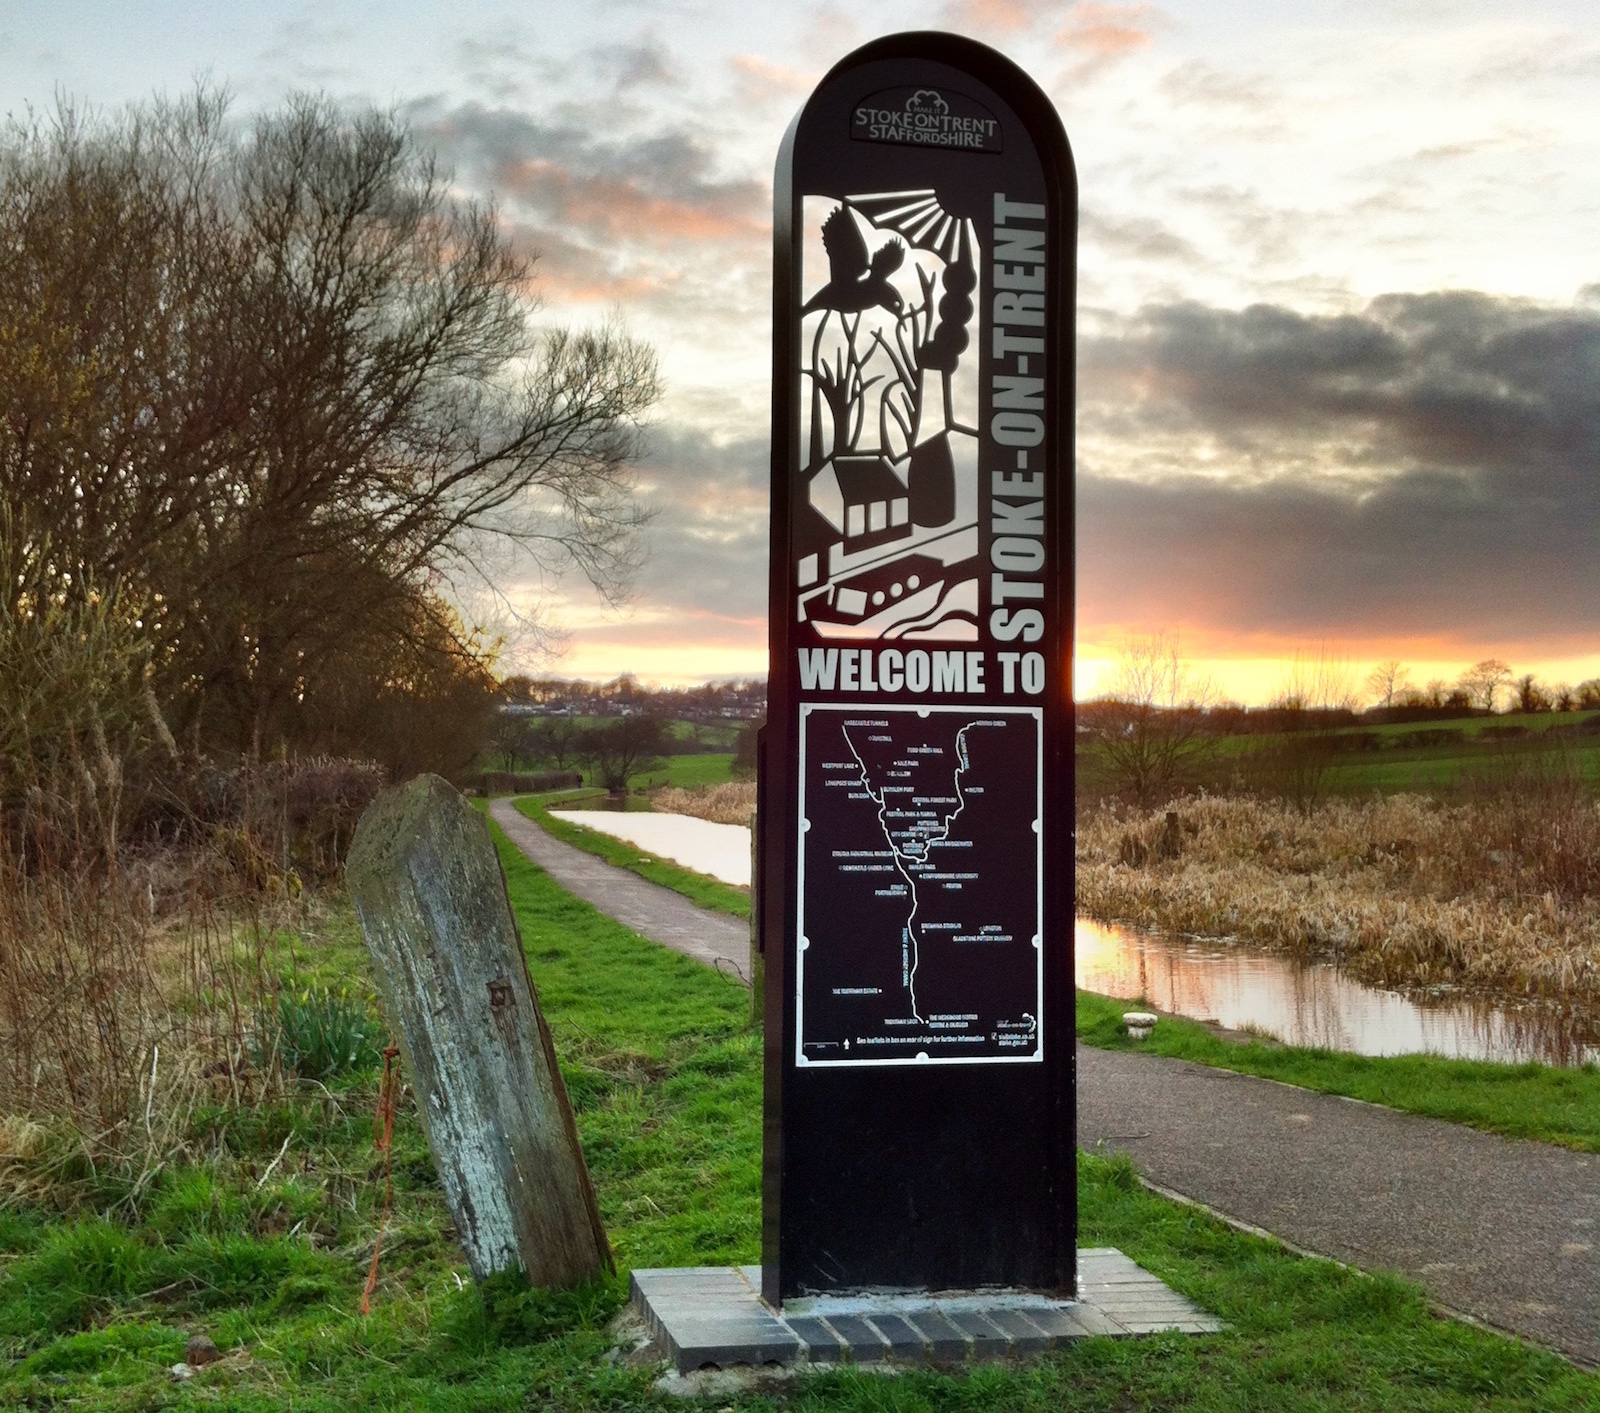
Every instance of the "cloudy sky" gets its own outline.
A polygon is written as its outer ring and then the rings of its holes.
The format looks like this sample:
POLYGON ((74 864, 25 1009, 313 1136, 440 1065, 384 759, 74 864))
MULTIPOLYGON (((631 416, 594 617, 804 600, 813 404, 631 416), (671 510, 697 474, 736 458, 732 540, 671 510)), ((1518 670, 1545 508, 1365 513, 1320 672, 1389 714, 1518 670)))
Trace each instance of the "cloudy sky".
POLYGON ((303 88, 401 110, 471 192, 494 193, 512 240, 539 255, 545 319, 575 324, 619 315, 660 350, 667 378, 641 483, 658 514, 632 605, 616 613, 572 581, 507 586, 568 631, 562 674, 682 680, 763 672, 771 166, 784 127, 825 68, 862 41, 904 28, 950 28, 994 44, 1025 66, 1056 100, 1074 146, 1081 181, 1078 571, 1079 692, 1092 692, 1127 634, 1172 630, 1226 693, 1250 701, 1270 696, 1295 650, 1409 661, 1419 682, 1492 654, 1557 681, 1600 676, 1600 31, 1592 0, 1344 0, 1191 0, 1122 4, 971 0, 804 6, 770 0, 388 3, 173 0, 4 0, 0 5, 0 109, 49 108, 57 92, 109 106, 209 77, 230 87, 242 116, 303 88))

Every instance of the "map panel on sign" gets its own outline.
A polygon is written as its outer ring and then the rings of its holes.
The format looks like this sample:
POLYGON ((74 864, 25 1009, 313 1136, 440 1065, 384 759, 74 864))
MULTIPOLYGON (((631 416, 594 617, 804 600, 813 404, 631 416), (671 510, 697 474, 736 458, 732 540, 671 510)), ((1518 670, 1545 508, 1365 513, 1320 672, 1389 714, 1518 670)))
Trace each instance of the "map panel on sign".
POLYGON ((1036 708, 935 707, 802 705, 797 1061, 803 1065, 1035 1061, 1041 1059, 1041 712, 1036 708))

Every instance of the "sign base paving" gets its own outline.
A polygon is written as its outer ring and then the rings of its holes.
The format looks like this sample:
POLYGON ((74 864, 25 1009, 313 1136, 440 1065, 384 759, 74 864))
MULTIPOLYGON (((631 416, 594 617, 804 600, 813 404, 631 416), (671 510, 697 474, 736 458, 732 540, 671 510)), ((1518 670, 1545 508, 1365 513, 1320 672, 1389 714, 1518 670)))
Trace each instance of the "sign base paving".
POLYGON ((760 1299, 761 1271, 759 1266, 658 1269, 632 1272, 630 1298, 652 1335, 682 1375, 711 1366, 785 1364, 948 1364, 1040 1354, 1074 1340, 1097 1336, 1129 1337, 1165 1331, 1199 1334, 1220 1331, 1224 1325, 1113 1248, 1092 1248, 1078 1252, 1079 1298, 1070 1302, 1021 1291, 940 1292, 891 1292, 811 1297, 788 1302, 779 1313, 760 1299))

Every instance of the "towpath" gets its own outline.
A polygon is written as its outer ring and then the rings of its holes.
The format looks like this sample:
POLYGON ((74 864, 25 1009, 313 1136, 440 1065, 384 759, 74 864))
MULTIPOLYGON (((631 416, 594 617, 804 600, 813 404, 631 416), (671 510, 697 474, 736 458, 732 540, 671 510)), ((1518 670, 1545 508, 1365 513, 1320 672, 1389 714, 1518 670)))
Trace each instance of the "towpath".
MULTIPOLYGON (((1109 1052, 1078 1046, 1078 1142, 1083 1148, 1129 1152, 1146 1180, 1238 1223, 1268 1231, 1294 1246, 1366 1269, 1399 1271, 1422 1284, 1442 1307, 1557 1349, 1589 1367, 1600 1366, 1600 1156, 1487 1135, 1464 1127, 1183 1061, 1141 1054, 1109 1052)), ((562 885, 636 931, 714 966, 746 968, 747 932, 741 921, 700 909, 681 896, 557 841, 501 800, 490 811, 512 841, 562 885)))
POLYGON ((700 908, 685 897, 557 839, 517 811, 508 797, 492 800, 488 812, 515 846, 564 888, 646 938, 749 982, 749 927, 746 920, 700 908))
POLYGON ((1561 1350, 1587 1366, 1600 1363, 1600 1157, 1537 1143, 1504 1139, 1465 1127, 1183 1061, 1078 1046, 1078 1140, 1083 1148, 1127 1151, 1146 1180, 1301 1247, 1367 1270, 1397 1270, 1422 1283, 1443 1307, 1561 1350))

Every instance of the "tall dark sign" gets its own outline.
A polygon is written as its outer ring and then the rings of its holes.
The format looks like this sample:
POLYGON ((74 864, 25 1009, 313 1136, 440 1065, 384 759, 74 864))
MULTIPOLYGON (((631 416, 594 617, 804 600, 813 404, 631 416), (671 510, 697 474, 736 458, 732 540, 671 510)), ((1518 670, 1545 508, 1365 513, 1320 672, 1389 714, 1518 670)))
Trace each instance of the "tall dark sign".
POLYGON ((858 49, 823 80, 787 133, 776 173, 769 722, 762 743, 761 935, 767 964, 763 1280, 767 1299, 866 1287, 1072 1289, 1075 1251, 1071 670, 1073 337, 1076 195, 1070 152, 1051 103, 1024 73, 992 50, 949 35, 910 33, 858 49))

